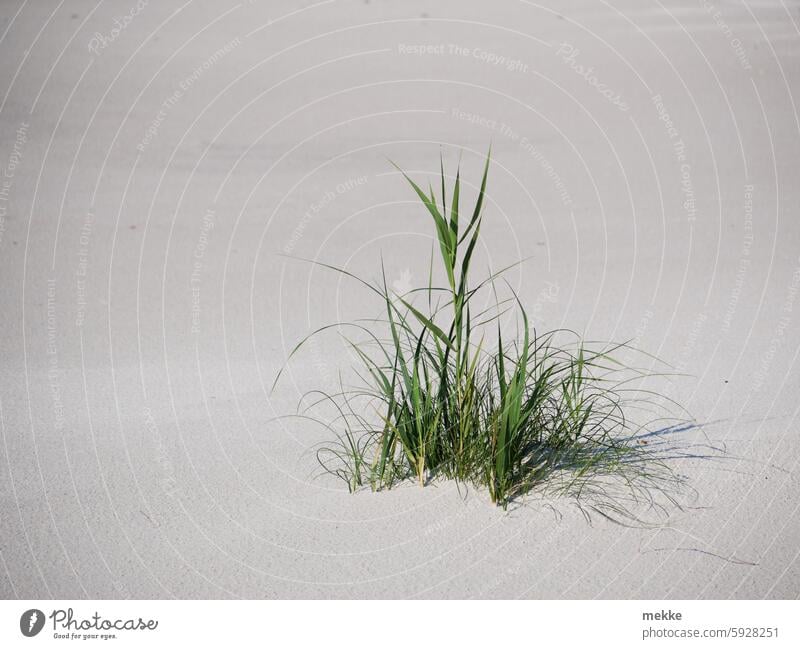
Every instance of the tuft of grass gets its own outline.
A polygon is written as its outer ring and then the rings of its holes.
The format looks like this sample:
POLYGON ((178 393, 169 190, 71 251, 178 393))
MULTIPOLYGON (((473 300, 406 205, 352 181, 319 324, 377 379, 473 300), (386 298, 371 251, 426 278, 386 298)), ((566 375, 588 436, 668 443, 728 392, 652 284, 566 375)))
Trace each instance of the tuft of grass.
MULTIPOLYGON (((670 417, 660 411, 662 398, 634 385, 651 374, 622 364, 616 356, 627 344, 590 345, 565 329, 537 334, 519 297, 501 276, 516 263, 473 284, 470 279, 473 255, 480 236, 491 152, 485 162, 476 200, 471 210, 462 210, 460 167, 448 199, 443 161, 439 197, 430 185, 426 191, 399 169, 431 218, 446 286, 433 286, 433 252, 426 285, 400 295, 388 288, 382 262, 380 281, 371 283, 334 266, 320 264, 354 279, 375 296, 383 314, 369 321, 336 326, 360 362, 357 384, 334 394, 317 392, 308 409, 327 403, 336 415, 325 424, 337 437, 317 452, 322 468, 345 481, 351 491, 367 486, 374 490, 388 489, 407 479, 423 485, 438 477, 486 488, 492 501, 503 507, 532 491, 575 498, 585 512, 596 512, 618 521, 635 519, 640 505, 666 511, 683 480, 670 469, 664 443, 652 443, 645 437, 670 417), (516 331, 511 335, 501 325, 501 315, 517 313, 516 331), (654 413, 646 423, 635 424, 629 413, 654 413), (487 291, 494 300, 490 309, 475 306, 487 291)), ((314 335, 330 327, 323 327, 301 341, 290 354, 290 358, 314 335)))

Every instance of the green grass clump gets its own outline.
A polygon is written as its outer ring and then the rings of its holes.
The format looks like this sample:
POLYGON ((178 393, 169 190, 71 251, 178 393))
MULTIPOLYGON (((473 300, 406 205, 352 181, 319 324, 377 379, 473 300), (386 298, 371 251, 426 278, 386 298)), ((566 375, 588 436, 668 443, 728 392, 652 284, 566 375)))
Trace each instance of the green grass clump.
MULTIPOLYGON (((473 255, 480 236, 490 158, 488 154, 474 208, 462 213, 460 169, 456 175, 448 206, 445 171, 441 165, 441 197, 430 188, 427 192, 403 174, 433 221, 446 286, 433 285, 433 254, 427 285, 399 295, 388 289, 384 270, 378 283, 370 283, 340 269, 322 264, 363 284, 382 304, 382 317, 350 324, 358 339, 342 334, 361 363, 357 384, 333 395, 317 392, 311 408, 327 404, 334 414, 325 424, 338 438, 317 453, 323 467, 346 482, 352 492, 365 485, 380 491, 412 478, 422 485, 440 476, 487 489, 492 501, 506 508, 510 502, 535 489, 545 493, 572 496, 584 507, 618 520, 633 517, 638 504, 664 509, 664 502, 676 503, 669 493, 681 482, 664 461, 664 448, 648 427, 630 422, 628 412, 652 412, 659 397, 631 385, 648 374, 619 363, 613 356, 626 345, 604 345, 594 349, 575 334, 560 330, 537 335, 518 296, 501 277, 513 264, 473 285, 469 279, 473 255), (502 316, 518 314, 513 337, 501 325, 502 316), (479 293, 490 306, 477 307, 479 293)), ((308 336, 293 350, 292 355, 308 340, 308 336)))

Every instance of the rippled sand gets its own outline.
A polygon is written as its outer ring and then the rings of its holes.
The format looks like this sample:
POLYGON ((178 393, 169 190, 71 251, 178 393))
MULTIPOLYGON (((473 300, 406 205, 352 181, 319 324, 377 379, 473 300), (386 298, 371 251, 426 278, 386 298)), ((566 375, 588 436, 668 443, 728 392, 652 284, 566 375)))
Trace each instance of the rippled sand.
POLYGON ((800 595, 798 352, 800 348, 800 118, 800 5, 796 2, 582 2, 578 3, 377 1, 140 3, 12 2, 0 7, 0 434, 0 595, 7 598, 301 597, 792 598, 800 595), (268 393, 275 374, 299 338, 324 323, 375 315, 378 307, 354 283, 286 256, 318 259, 375 279, 382 254, 388 280, 398 291, 427 281, 430 225, 387 157, 420 179, 437 172, 440 149, 453 170, 460 151, 466 180, 475 179, 490 141, 494 159, 478 266, 497 269, 525 256, 531 259, 507 276, 542 329, 569 327, 593 339, 631 340, 685 374, 664 388, 697 422, 669 433, 677 448, 725 448, 725 457, 675 459, 697 492, 689 507, 655 529, 628 529, 599 519, 588 524, 573 503, 532 500, 504 515, 484 495, 446 484, 351 495, 331 476, 320 476, 313 449, 330 434, 309 422, 273 419, 291 412, 305 389, 330 388, 354 360, 334 335, 323 336, 295 360, 275 393, 268 393))

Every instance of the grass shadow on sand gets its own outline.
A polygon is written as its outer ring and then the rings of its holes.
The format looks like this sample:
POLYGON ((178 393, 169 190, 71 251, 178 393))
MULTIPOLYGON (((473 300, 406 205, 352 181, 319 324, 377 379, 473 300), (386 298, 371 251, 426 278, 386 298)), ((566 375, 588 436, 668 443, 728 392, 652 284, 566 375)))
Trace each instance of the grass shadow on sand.
POLYGON ((488 155, 473 210, 462 212, 460 170, 456 174, 449 200, 443 163, 439 199, 431 186, 426 191, 403 174, 433 222, 443 284, 434 283, 434 253, 427 268, 428 284, 399 294, 388 287, 382 263, 379 281, 369 282, 333 265, 311 262, 348 277, 381 305, 382 314, 367 320, 331 325, 312 332, 292 350, 289 360, 314 336, 335 329, 360 364, 334 394, 315 390, 302 398, 297 415, 323 424, 335 439, 317 450, 323 469, 343 480, 352 492, 366 486, 378 492, 411 479, 423 486, 441 478, 486 490, 491 500, 506 509, 533 493, 572 499, 589 518, 594 513, 621 523, 644 524, 643 510, 661 515, 680 505, 680 495, 687 490, 686 479, 672 470, 671 461, 697 452, 667 441, 695 425, 678 404, 648 386, 661 377, 675 376, 668 366, 625 343, 592 343, 565 329, 540 333, 531 325, 522 301, 502 276, 514 263, 473 284, 470 273, 473 253, 479 239, 490 159, 488 155), (618 360, 622 352, 639 358, 644 369, 618 360), (512 327, 500 324, 509 317, 517 319, 512 327))

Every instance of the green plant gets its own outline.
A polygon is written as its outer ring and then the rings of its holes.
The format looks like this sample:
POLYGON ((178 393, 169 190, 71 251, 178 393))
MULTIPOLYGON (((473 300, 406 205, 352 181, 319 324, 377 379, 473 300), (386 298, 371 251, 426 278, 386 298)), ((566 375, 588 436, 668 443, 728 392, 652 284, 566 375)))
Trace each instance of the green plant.
MULTIPOLYGON (((615 519, 633 518, 638 503, 663 509, 666 503, 676 503, 671 493, 681 482, 664 460, 664 444, 648 442, 649 428, 629 421, 628 412, 657 407, 658 396, 631 385, 648 374, 617 362, 615 355, 625 344, 589 346, 572 332, 560 330, 537 335, 517 294, 501 277, 513 264, 473 285, 469 282, 473 255, 480 235, 490 158, 488 154, 475 204, 471 212, 461 214, 461 177, 458 169, 448 207, 444 166, 441 162, 441 195, 439 200, 430 186, 427 192, 403 173, 432 220, 446 285, 434 286, 432 253, 427 285, 399 295, 389 290, 383 268, 380 282, 370 283, 334 266, 321 265, 353 278, 379 298, 384 316, 348 325, 357 335, 341 333, 361 363, 357 385, 333 395, 318 392, 307 411, 327 402, 336 415, 324 425, 337 432, 337 439, 317 453, 323 468, 345 480, 351 490, 367 485, 378 491, 413 477, 421 485, 438 476, 486 488, 493 502, 503 506, 532 490, 571 496, 585 508, 615 519), (501 325, 501 315, 518 313, 517 333, 510 338, 501 325), (493 306, 480 310, 476 295, 491 290, 493 306), (501 300, 498 289, 505 287, 509 295, 501 300)), ((304 345, 309 335, 294 348, 291 357, 304 345)), ((648 427, 668 418, 651 418, 648 427)))

